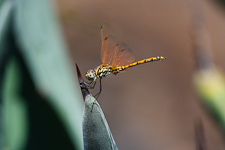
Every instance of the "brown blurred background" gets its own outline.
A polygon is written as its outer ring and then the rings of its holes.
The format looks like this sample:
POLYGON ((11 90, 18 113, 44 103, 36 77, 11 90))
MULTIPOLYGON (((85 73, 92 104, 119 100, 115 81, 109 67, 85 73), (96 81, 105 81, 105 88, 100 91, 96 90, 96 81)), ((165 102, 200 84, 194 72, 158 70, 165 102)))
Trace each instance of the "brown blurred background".
MULTIPOLYGON (((195 139, 194 127, 197 119, 202 120, 206 137, 206 142, 207 150, 224 150, 225 146, 223 142, 224 138, 218 125, 203 106, 196 94, 194 90, 192 78, 196 68, 193 47, 193 40, 191 36, 191 14, 192 8, 190 4, 197 2, 201 5, 207 28, 210 34, 213 53, 216 59, 216 63, 221 66, 224 72, 225 66, 224 53, 225 45, 225 12, 223 7, 212 1, 200 0, 148 0, 115 0, 111 1, 95 0, 57 0, 56 4, 62 25, 66 40, 68 43, 71 55, 79 67, 84 76, 87 70, 96 67, 101 64, 100 52, 101 54, 100 26, 105 23, 111 24, 114 29, 119 40, 126 43, 133 51, 137 60, 159 55, 166 56, 167 60, 159 62, 150 63, 138 66, 116 76, 105 78, 102 82, 103 90, 98 100, 105 114, 117 145, 119 149, 124 150, 150 149, 153 150, 195 150, 195 139)), ((99 91, 99 83, 95 89, 91 91, 93 95, 99 91)))

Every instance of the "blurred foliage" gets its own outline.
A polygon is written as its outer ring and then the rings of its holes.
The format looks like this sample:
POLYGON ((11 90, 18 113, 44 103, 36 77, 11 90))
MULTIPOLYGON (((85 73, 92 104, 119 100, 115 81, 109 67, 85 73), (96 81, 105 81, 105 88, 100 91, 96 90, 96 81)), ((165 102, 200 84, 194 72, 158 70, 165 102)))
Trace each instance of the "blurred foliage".
POLYGON ((225 0, 217 0, 215 1, 219 3, 218 4, 224 5, 222 6, 225 7, 225 0))
POLYGON ((225 79, 224 75, 220 70, 215 67, 211 68, 206 69, 208 70, 202 70, 199 72, 195 74, 194 79, 197 91, 202 100, 207 104, 208 108, 210 108, 211 111, 217 118, 222 124, 224 129, 225 129, 225 85, 225 79))
POLYGON ((0 129, 0 149, 9 149, 13 150, 28 149, 36 150, 63 149, 83 149, 82 134, 82 98, 78 84, 72 66, 65 47, 52 4, 48 1, 42 0, 19 0, 15 1, 7 0, 1 0, 0 3, 0 96, 1 116, 0 129))
POLYGON ((212 114, 214 114, 218 121, 222 123, 225 130, 225 108, 224 110, 225 104, 225 81, 224 74, 219 68, 216 64, 214 59, 214 55, 213 49, 211 43, 211 39, 204 14, 204 10, 202 7, 202 3, 198 1, 193 1, 195 2, 191 3, 190 8, 192 29, 193 47, 194 45, 195 58, 197 69, 193 77, 194 83, 197 93, 201 99, 208 107, 212 114))
POLYGON ((206 150, 207 145, 205 137, 204 129, 203 124, 201 119, 197 120, 196 119, 195 126, 195 134, 196 146, 196 150, 206 150))
POLYGON ((8 61, 5 72, 5 76, 3 84, 4 89, 3 90, 3 96, 2 94, 3 100, 4 116, 3 120, 6 133, 6 141, 8 146, 6 147, 9 147, 14 150, 15 149, 23 149, 26 136, 27 136, 27 126, 26 105, 24 104, 24 100, 20 93, 21 91, 22 77, 21 70, 18 65, 18 62, 14 59, 16 58, 12 58, 8 61))

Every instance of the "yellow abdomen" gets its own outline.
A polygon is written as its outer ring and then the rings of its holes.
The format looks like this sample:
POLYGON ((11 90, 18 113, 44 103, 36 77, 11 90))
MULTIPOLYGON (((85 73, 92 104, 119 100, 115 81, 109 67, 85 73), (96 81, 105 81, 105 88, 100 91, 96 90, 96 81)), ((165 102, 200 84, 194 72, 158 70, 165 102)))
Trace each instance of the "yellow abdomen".
POLYGON ((146 59, 141 60, 127 65, 123 66, 121 66, 117 67, 117 70, 120 71, 124 70, 131 67, 141 64, 143 64, 149 62, 158 61, 166 59, 166 57, 160 56, 155 56, 157 57, 153 57, 146 59))

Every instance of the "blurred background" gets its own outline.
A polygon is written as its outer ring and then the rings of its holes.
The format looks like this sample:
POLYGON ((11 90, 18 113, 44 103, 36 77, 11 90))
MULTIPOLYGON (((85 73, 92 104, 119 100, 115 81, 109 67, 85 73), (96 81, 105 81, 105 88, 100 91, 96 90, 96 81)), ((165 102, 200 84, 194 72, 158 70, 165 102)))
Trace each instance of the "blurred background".
MULTIPOLYGON (((225 108, 224 100, 225 86, 224 82, 225 64, 225 42, 225 8, 224 1, 202 0, 115 0, 111 1, 95 0, 56 0, 46 4, 45 0, 36 1, 18 0, 16 4, 16 11, 13 11, 12 24, 8 25, 9 31, 5 41, 0 36, 0 43, 9 43, 13 40, 12 53, 5 55, 0 55, 9 58, 12 54, 18 58, 20 69, 26 75, 20 75, 20 70, 18 77, 22 76, 24 80, 15 80, 27 83, 22 85, 22 93, 26 100, 22 100, 27 104, 23 109, 27 110, 21 114, 14 111, 14 115, 19 114, 16 118, 23 122, 21 126, 30 128, 22 130, 18 129, 27 135, 19 146, 23 149, 73 149, 78 142, 78 149, 82 149, 82 131, 81 127, 83 103, 75 71, 76 62, 84 78, 87 69, 93 69, 101 64, 101 47, 100 28, 102 24, 109 23, 113 28, 119 41, 126 43, 133 50, 136 61, 155 56, 166 56, 166 60, 137 66, 115 76, 102 79, 102 92, 98 100, 105 115, 118 148, 122 150, 148 150, 224 150, 225 108), (203 142, 196 142, 196 134, 203 134, 203 142), (204 144, 205 149, 198 149, 198 144, 204 144), (26 96, 30 89, 34 89, 33 93, 26 96), (200 133, 196 131, 200 123, 200 133), (49 6, 55 10, 47 11, 49 6), (32 97, 36 97, 35 102, 31 101, 32 97), (29 121, 22 120, 27 117, 29 121), (24 115, 26 111, 29 115, 24 115), (210 86, 215 92, 211 91, 210 86)), ((5 87, 5 82, 10 80, 13 88, 14 80, 4 78, 4 72, 0 80, 3 105, 8 98, 4 89, 14 89, 5 87)), ((10 143, 13 150, 20 139, 20 133, 15 137, 11 129, 15 127, 17 122, 9 122, 11 128, 7 130, 12 138, 10 143)), ((9 111, 8 119, 4 125, 0 124, 0 136, 3 132, 8 120, 13 120, 9 111)), ((94 89, 89 91, 94 95, 99 91, 99 82, 94 89)), ((0 60, 0 70, 3 72, 7 66, 0 60)), ((1 9, 7 0, 1 0, 0 3, 1 9)), ((0 144, 8 140, 1 136, 0 144)), ((19 102, 11 105, 23 106, 19 102)), ((0 25, 0 31, 4 31, 0 25)), ((13 106, 8 109, 14 110, 13 106)), ((7 4, 6 9, 11 6, 7 4)))
MULTIPOLYGON (((224 138, 218 125, 205 109, 195 91, 193 83, 193 76, 197 68, 193 40, 193 14, 196 10, 201 12, 208 32, 215 61, 224 71, 225 67, 225 46, 224 42, 225 36, 225 17, 224 6, 216 1, 198 0, 193 1, 187 0, 174 0, 170 1, 164 0, 152 0, 148 1, 142 0, 122 1, 118 0, 110 1, 94 0, 96 1, 87 0, 83 1, 71 0, 57 0, 57 6, 60 19, 66 40, 69 46, 69 52, 79 67, 84 77, 87 70, 96 67, 101 64, 101 51, 100 26, 105 23, 111 24, 114 29, 119 40, 126 43, 133 51, 137 60, 160 55, 168 57, 164 61, 145 64, 132 68, 125 72, 102 80, 103 90, 98 100, 105 114, 115 140, 119 149, 129 150, 133 149, 182 150, 188 150, 195 149, 195 126, 196 120, 201 119, 203 123, 207 144, 207 150, 220 150, 225 149, 224 138)), ((99 91, 99 84, 95 89, 90 91, 93 95, 99 91)))

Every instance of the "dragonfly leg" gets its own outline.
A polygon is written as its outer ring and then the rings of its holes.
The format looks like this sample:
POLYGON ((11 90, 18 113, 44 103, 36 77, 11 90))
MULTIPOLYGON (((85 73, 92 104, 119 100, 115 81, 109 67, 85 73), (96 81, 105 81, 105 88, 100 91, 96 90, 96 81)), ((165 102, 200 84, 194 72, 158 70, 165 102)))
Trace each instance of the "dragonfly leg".
POLYGON ((86 86, 90 89, 94 89, 95 85, 96 85, 96 81, 93 81, 89 83, 85 82, 84 82, 86 86))
POLYGON ((100 81, 100 91, 94 96, 97 100, 98 98, 99 97, 102 90, 101 77, 99 81, 100 81))

